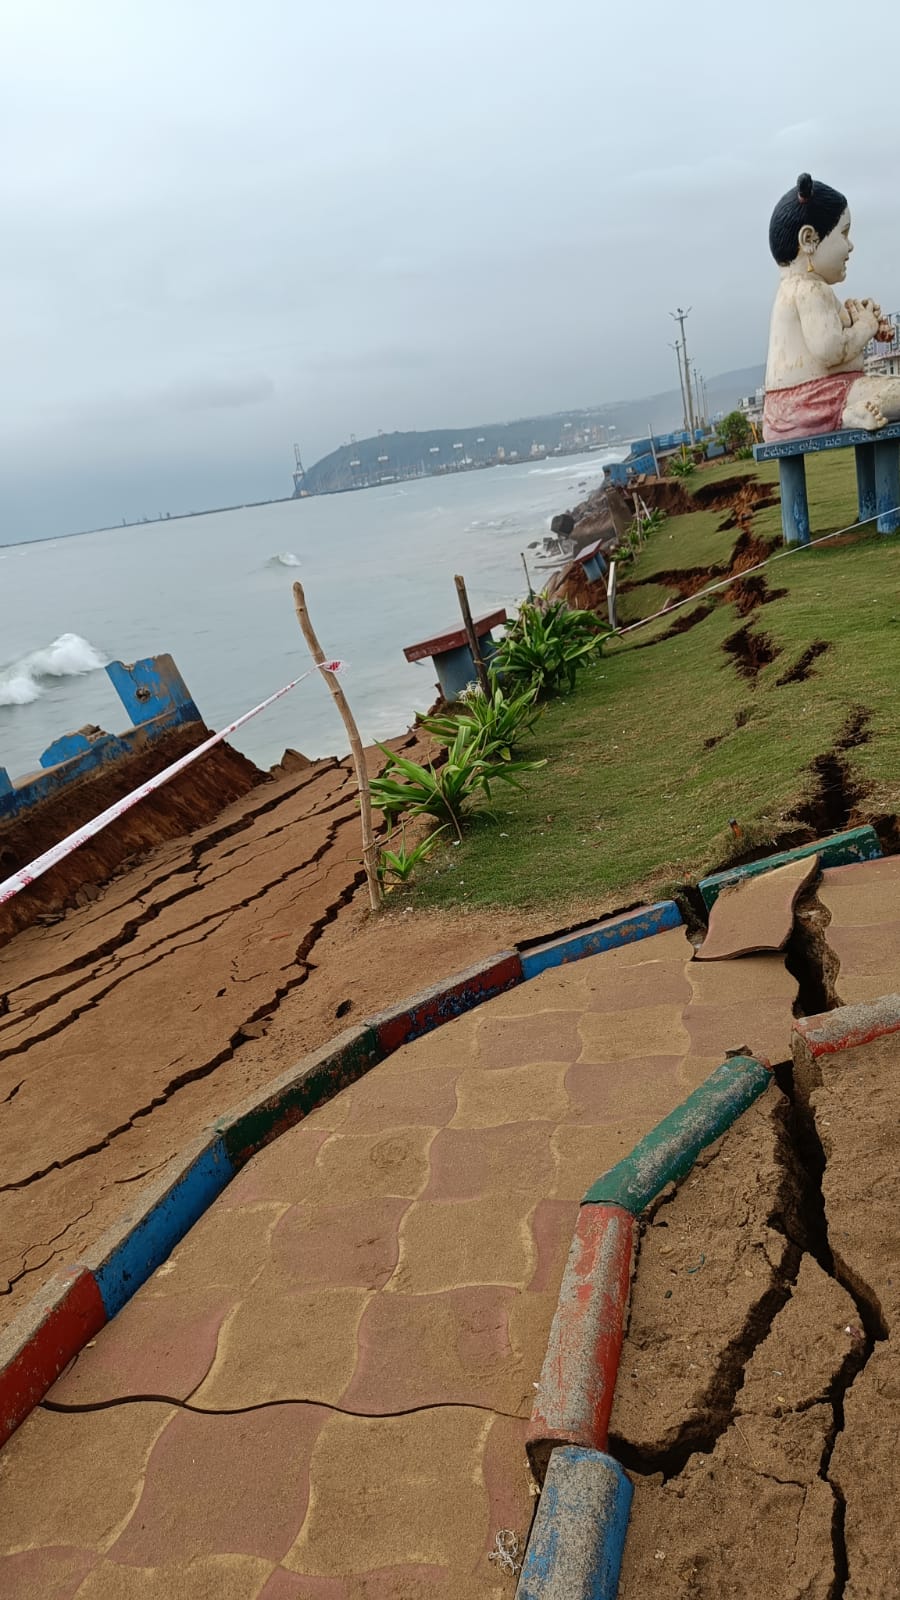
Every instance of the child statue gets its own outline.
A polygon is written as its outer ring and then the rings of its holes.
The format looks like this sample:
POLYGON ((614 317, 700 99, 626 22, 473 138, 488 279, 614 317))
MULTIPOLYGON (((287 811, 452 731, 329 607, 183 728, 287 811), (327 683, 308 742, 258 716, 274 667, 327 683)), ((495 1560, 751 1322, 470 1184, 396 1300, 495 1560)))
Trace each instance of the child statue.
POLYGON ((848 258, 854 247, 849 237, 851 221, 846 197, 832 188, 802 173, 795 188, 783 196, 774 209, 769 228, 770 249, 782 273, 771 318, 763 425, 764 440, 772 442, 852 428, 875 431, 900 418, 900 378, 864 374, 864 351, 872 338, 891 342, 895 332, 878 304, 869 299, 840 301, 831 286, 844 281, 848 258))

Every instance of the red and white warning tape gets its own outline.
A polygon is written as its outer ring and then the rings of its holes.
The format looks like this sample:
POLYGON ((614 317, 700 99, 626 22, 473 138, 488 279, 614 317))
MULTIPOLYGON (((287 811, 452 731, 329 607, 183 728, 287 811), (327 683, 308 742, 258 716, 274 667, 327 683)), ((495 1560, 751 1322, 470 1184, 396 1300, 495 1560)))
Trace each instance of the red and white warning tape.
MULTIPOLYGON (((311 668, 199 745, 57 843, 19 871, 0 883, 0 905, 5 903, 61 861, 148 795, 158 789, 210 749, 233 733, 256 715, 269 707, 314 673, 318 668, 311 668)), ((337 674, 345 669, 347 663, 338 660, 321 663, 321 671, 337 674)))

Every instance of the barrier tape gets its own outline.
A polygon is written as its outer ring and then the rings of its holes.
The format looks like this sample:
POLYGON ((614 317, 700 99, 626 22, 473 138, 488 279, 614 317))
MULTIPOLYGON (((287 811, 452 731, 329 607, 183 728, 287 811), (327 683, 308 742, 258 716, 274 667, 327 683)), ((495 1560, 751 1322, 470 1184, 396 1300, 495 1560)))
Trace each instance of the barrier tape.
POLYGON ((165 784, 194 761, 237 730, 253 717, 269 707, 318 670, 336 675, 346 669, 346 661, 332 660, 310 669, 284 686, 118 801, 44 852, 33 861, 0 883, 0 905, 4 904, 134 806, 141 800, 165 784))

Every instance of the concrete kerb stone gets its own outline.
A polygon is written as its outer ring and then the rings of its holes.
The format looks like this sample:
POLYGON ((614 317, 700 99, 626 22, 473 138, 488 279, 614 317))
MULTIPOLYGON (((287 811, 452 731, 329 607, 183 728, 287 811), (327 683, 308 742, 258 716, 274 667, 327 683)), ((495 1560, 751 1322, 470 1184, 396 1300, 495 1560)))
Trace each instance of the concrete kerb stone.
POLYGON ((43 1286, 0 1336, 0 1447, 11 1436, 73 1358, 106 1323, 107 1313, 96 1279, 84 1266, 78 1265, 56 1276, 43 1286))
POLYGON ((384 1057, 406 1044, 522 982, 524 977, 523 964, 518 951, 506 951, 473 966, 423 991, 411 1001, 406 1001, 366 1019, 366 1025, 374 1030, 384 1057))
POLYGON ((618 1206, 581 1206, 551 1328, 526 1441, 531 1470, 539 1483, 544 1481, 551 1455, 562 1444, 605 1450, 633 1271, 635 1219, 631 1212, 618 1206))
POLYGON ((792 1030, 792 1050, 796 1082, 805 1096, 823 1080, 819 1063, 822 1058, 854 1049, 891 1034, 900 1034, 900 994, 886 994, 874 1000, 838 1008, 831 1012, 795 1020, 792 1030))
MULTIPOLYGON (((167 1167, 81 1261, 55 1275, 0 1335, 0 1447, 21 1423, 76 1354, 145 1282, 251 1156, 400 1046, 523 981, 525 975, 519 951, 508 951, 491 958, 348 1030, 223 1117, 167 1167)), ((567 960, 646 935, 624 931, 607 943, 592 945, 586 934, 603 931, 603 923, 574 937, 550 943, 574 947, 567 960)), ((610 921, 628 923, 637 913, 610 921)))
POLYGON ((611 918, 606 921, 561 937, 532 946, 522 953, 522 970, 526 980, 545 970, 634 942, 682 925, 682 917, 676 902, 667 900, 611 918))
POLYGON ((602 1452, 566 1445, 553 1452, 516 1592, 516 1600, 616 1600, 633 1487, 620 1465, 602 1452))
POLYGON ((883 852, 877 834, 870 824, 850 830, 754 861, 735 866, 701 879, 699 888, 709 912, 721 890, 743 880, 815 854, 819 855, 821 868, 853 864, 881 857, 883 852))

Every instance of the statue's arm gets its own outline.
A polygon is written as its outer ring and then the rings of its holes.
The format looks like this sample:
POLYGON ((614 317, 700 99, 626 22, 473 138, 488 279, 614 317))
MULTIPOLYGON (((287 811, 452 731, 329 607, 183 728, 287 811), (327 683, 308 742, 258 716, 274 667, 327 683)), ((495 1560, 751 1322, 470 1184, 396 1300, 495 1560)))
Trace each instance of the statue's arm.
POLYGON ((839 304, 830 288, 820 281, 806 283, 800 280, 797 293, 797 310, 804 339, 811 354, 829 368, 840 368, 860 355, 874 334, 877 319, 867 310, 846 327, 842 323, 839 304))

